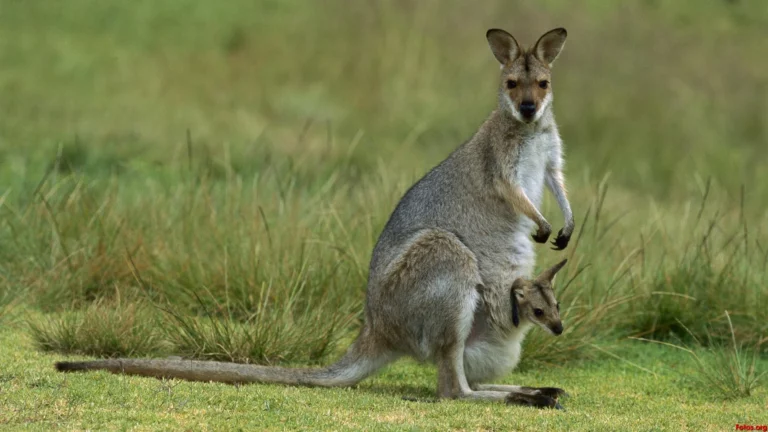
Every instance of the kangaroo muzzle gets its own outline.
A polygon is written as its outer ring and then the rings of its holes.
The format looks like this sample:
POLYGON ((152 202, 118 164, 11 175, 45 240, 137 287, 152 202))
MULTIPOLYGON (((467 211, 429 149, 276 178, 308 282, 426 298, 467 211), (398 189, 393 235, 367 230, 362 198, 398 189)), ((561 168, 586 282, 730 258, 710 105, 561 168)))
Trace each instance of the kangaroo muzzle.
POLYGON ((531 101, 523 101, 520 105, 519 110, 522 117, 528 120, 533 119, 535 115, 536 111, 536 106, 535 102, 531 101))

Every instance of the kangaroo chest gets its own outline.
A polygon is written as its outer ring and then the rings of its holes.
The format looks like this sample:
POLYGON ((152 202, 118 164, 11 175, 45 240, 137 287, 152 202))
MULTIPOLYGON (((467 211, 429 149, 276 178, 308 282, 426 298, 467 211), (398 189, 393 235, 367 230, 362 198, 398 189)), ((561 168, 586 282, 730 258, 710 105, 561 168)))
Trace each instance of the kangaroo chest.
POLYGON ((516 166, 514 182, 521 186, 530 200, 539 208, 541 203, 547 163, 553 142, 552 137, 547 133, 539 133, 521 138, 516 148, 514 159, 516 166))

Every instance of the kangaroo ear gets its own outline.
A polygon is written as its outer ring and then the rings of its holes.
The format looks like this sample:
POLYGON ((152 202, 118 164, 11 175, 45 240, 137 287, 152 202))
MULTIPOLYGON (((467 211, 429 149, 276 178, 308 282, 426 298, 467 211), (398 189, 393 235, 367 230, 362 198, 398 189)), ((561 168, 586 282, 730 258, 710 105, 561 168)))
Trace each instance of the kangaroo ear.
POLYGON ((567 259, 563 259, 562 261, 556 264, 552 267, 542 272, 537 278, 539 281, 552 283, 558 271, 562 269, 563 266, 567 263, 567 259))
POLYGON ((551 67, 554 62, 560 53, 565 43, 567 36, 567 31, 563 28, 556 28, 542 35, 534 46, 533 52, 536 57, 537 58, 551 67))
POLYGON ((522 294, 523 286, 523 281, 519 278, 514 282, 510 291, 511 298, 512 312, 512 321, 515 327, 518 327, 520 322, 519 315, 519 303, 517 297, 518 294, 522 294))
POLYGON ((515 327, 519 327, 519 304, 516 295, 515 291, 513 290, 511 294, 512 306, 512 321, 515 327))
POLYGON ((522 51, 519 45, 512 35, 505 31, 500 29, 489 29, 486 34, 487 39, 492 52, 497 60, 502 66, 512 61, 518 57, 522 51))

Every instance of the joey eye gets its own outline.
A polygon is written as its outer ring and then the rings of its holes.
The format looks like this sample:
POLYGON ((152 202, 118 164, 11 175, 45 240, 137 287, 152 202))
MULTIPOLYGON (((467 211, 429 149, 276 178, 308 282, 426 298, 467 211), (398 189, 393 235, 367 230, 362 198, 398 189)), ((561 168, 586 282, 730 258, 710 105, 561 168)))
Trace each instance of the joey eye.
POLYGON ((545 80, 543 80, 539 82, 539 87, 543 89, 547 89, 549 84, 549 82, 545 80))
POLYGON ((543 314, 544 313, 542 309, 537 308, 535 309, 534 310, 534 315, 537 317, 541 317, 543 314))
POLYGON ((508 89, 512 89, 516 88, 517 84, 517 82, 513 80, 508 80, 506 83, 508 89))

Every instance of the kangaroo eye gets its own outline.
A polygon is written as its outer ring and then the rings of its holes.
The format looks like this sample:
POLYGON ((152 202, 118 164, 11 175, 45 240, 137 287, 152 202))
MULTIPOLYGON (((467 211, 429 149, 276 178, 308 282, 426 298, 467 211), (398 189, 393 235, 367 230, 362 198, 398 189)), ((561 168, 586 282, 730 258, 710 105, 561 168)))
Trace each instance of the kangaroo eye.
POLYGON ((559 313, 560 309, 560 305, 559 301, 556 305, 557 310, 559 313))
POLYGON ((541 317, 543 314, 544 313, 542 309, 537 308, 535 309, 534 310, 534 315, 537 317, 541 317))
POLYGON ((508 80, 506 84, 508 89, 512 89, 516 88, 517 84, 517 82, 513 80, 508 80))
POLYGON ((543 80, 539 82, 539 87, 543 89, 547 89, 549 84, 548 81, 544 80, 543 80))

